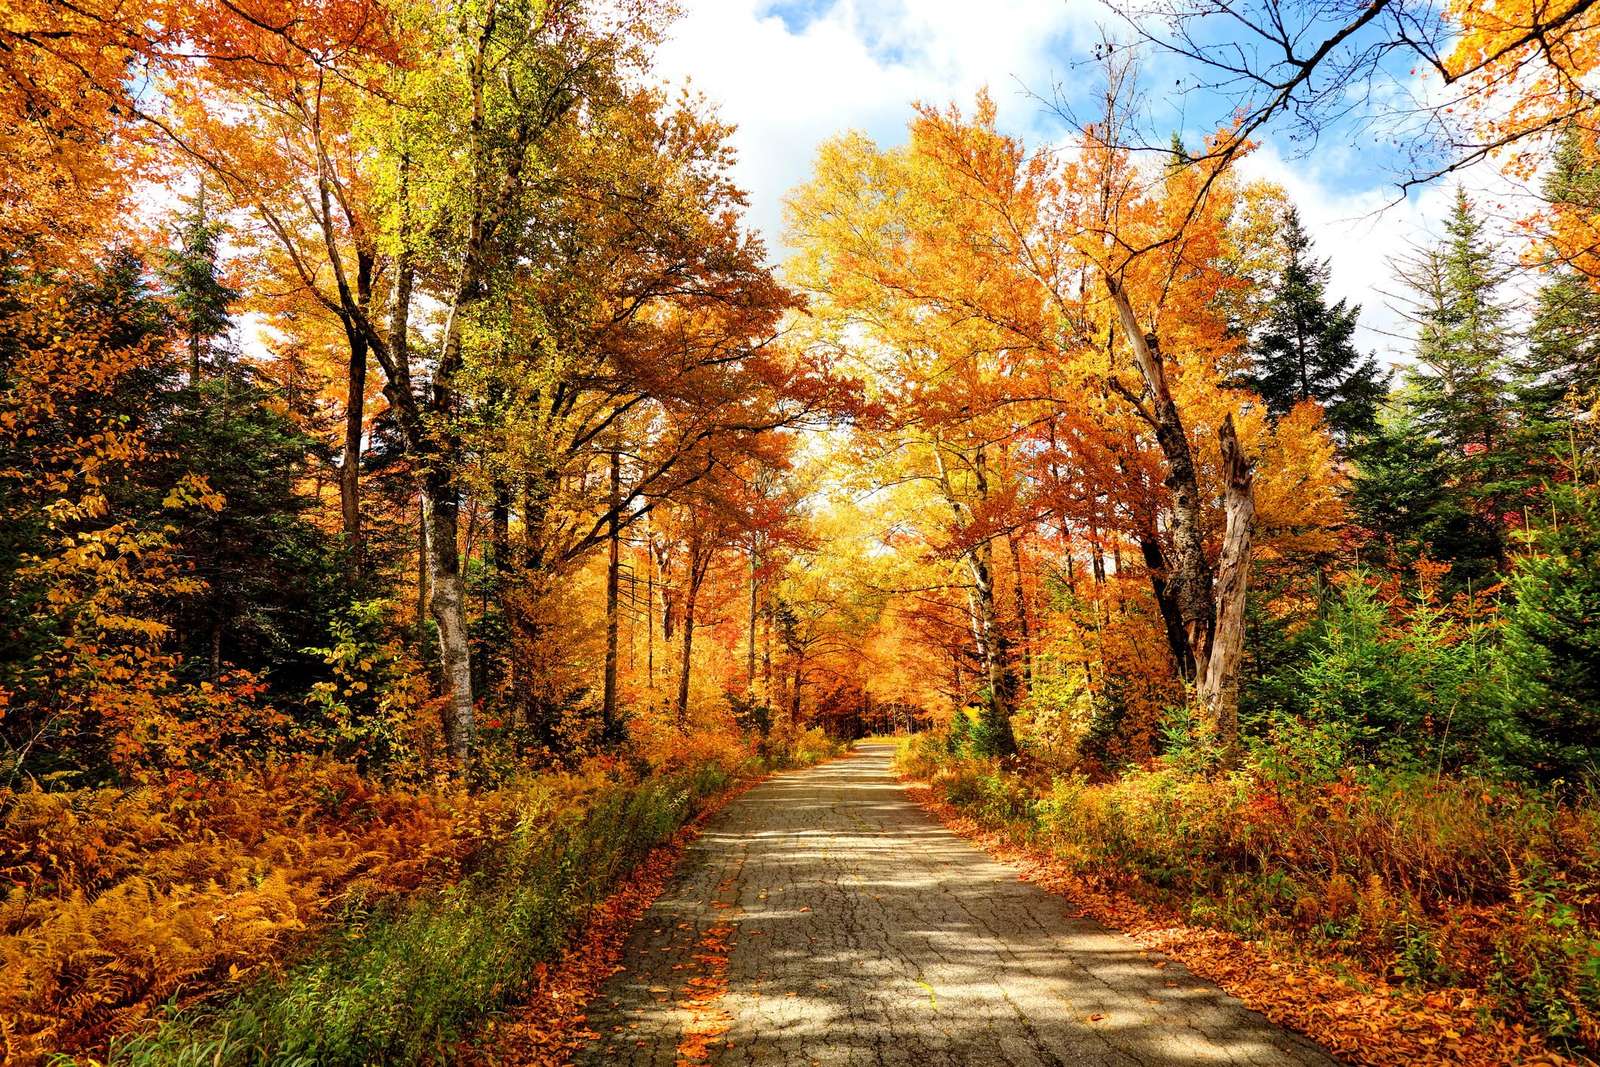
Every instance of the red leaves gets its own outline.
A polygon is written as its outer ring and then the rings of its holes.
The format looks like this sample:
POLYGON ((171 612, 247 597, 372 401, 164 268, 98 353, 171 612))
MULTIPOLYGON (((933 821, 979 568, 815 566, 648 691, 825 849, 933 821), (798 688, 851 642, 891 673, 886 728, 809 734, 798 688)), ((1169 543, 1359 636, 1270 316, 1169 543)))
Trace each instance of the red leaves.
POLYGON ((719 1003, 727 988, 728 951, 735 926, 726 920, 709 928, 696 943, 696 951, 691 958, 702 967, 702 973, 689 979, 679 1005, 691 1014, 677 1049, 679 1065, 704 1063, 709 1059, 709 1045, 724 1035, 731 1029, 731 1016, 719 1003))

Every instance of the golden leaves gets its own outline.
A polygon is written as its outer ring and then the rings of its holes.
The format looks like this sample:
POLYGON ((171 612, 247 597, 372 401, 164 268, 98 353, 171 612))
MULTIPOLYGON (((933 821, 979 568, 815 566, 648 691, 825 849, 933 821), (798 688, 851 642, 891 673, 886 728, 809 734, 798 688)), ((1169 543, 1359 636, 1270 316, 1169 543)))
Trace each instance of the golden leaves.
POLYGON ((110 1034, 130 1027, 182 988, 190 998, 221 983, 242 983, 353 896, 370 899, 456 876, 462 860, 490 834, 508 831, 524 798, 493 792, 476 798, 379 788, 346 766, 308 761, 212 782, 179 776, 138 790, 0 791, 0 881, 11 886, 0 901, 0 1016, 12 1021, 13 1062, 29 1062, 45 1051, 93 1049, 110 1034))

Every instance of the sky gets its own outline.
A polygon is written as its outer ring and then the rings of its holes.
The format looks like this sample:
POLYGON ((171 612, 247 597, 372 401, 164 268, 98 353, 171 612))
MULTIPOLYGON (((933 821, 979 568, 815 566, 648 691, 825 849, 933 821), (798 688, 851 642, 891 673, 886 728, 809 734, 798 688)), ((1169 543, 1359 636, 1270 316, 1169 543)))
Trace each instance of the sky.
MULTIPOLYGON (((722 118, 735 124, 736 176, 751 198, 749 221, 765 238, 774 259, 783 258, 781 204, 786 191, 807 180, 818 144, 841 131, 860 130, 882 145, 901 143, 913 102, 968 104, 986 86, 996 101, 1001 127, 1032 145, 1058 142, 1066 129, 1040 100, 1060 90, 1069 98, 1092 87, 1095 74, 1081 65, 1104 29, 1115 31, 1115 18, 1099 0, 683 0, 684 12, 657 59, 658 73, 673 83, 686 83, 712 100, 722 118)), ((1285 136, 1269 130, 1260 148, 1240 165, 1247 176, 1276 180, 1293 196, 1322 256, 1332 259, 1331 294, 1363 305, 1358 345, 1392 362, 1405 360, 1405 322, 1393 308, 1390 261, 1439 228, 1455 186, 1436 183, 1402 198, 1383 150, 1366 135, 1331 136, 1307 156, 1285 136)), ((1182 102, 1156 100, 1175 124, 1208 122, 1227 113, 1218 100, 1191 97, 1182 102)), ((1145 85, 1172 84, 1155 65, 1145 72, 1145 85)), ((1184 131, 1191 144, 1204 133, 1198 125, 1184 131)), ((1467 176, 1469 190, 1487 182, 1467 176)))

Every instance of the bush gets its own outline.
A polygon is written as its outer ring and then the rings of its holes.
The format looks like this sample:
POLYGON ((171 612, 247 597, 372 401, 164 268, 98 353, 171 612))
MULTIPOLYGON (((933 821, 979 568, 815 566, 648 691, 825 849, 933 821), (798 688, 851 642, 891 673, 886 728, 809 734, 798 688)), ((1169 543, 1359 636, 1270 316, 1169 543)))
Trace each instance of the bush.
POLYGON ((459 876, 463 863, 502 820, 509 803, 505 796, 436 795, 379 786, 340 763, 300 762, 221 780, 183 779, 134 790, 0 791, 0 879, 11 886, 0 909, 0 1017, 9 1020, 9 1056, 20 1062, 49 1049, 87 1049, 132 1024, 178 993, 239 981, 300 942, 305 933, 353 902, 374 900, 459 876))
POLYGON ((637 783, 604 787, 559 813, 528 811, 507 839, 495 845, 474 874, 455 885, 409 900, 402 909, 362 912, 312 958, 221 1007, 182 1014, 153 1034, 133 1037, 114 1046, 112 1061, 131 1064, 361 1064, 379 1062, 440 1062, 478 1019, 517 999, 528 989, 538 963, 554 956, 584 911, 602 898, 645 854, 683 825, 701 801, 730 782, 729 769, 714 763, 637 783))
POLYGON ((1032 793, 1019 779, 1002 771, 997 760, 981 758, 969 758, 946 762, 933 778, 933 785, 953 804, 970 809, 981 820, 999 825, 1031 822, 1035 801, 1032 793))
POLYGON ((786 720, 773 728, 763 740, 760 753, 768 766, 776 769, 808 767, 838 755, 842 746, 818 727, 811 727, 803 730, 786 720))
POLYGON ((1335 773, 1322 783, 1287 786, 1268 768, 1200 776, 1169 762, 1099 785, 1080 775, 1061 776, 1036 789, 991 761, 951 758, 935 740, 917 738, 902 745, 901 772, 929 777, 946 802, 1022 843, 1046 846, 1069 869, 1102 881, 1136 886, 1197 922, 1255 937, 1270 932, 1349 959, 1379 974, 1422 987, 1472 982, 1498 995, 1505 1009, 1553 1036, 1593 1049, 1600 1046, 1600 933, 1591 901, 1600 882, 1600 806, 1592 798, 1563 806, 1525 787, 1475 777, 1402 772, 1335 773))
MULTIPOLYGON (((473 1020, 519 993, 533 963, 551 956, 581 912, 710 796, 757 767, 750 749, 738 736, 675 735, 666 769, 627 770, 623 761, 594 759, 578 771, 512 779, 484 792, 432 791, 379 783, 344 764, 304 759, 218 780, 178 775, 158 788, 0 792, 0 879, 10 886, 0 909, 0 1038, 7 1062, 34 1063, 51 1053, 102 1053, 111 1038, 149 1025, 164 1010, 173 1021, 118 1044, 116 1059, 138 1062, 363 1062, 433 1055, 473 1020)), ((817 738, 802 734, 802 759, 817 751, 817 738)))
POLYGON ((1492 692, 1491 645, 1486 629, 1464 603, 1442 608, 1423 594, 1408 602, 1387 600, 1369 578, 1359 574, 1349 577, 1307 646, 1305 662, 1287 668, 1294 676, 1295 703, 1274 714, 1271 735, 1258 746, 1263 764, 1273 767, 1279 780, 1325 784, 1351 764, 1432 770, 1497 766, 1511 745, 1511 731, 1492 692))
POLYGON ((948 754, 948 741, 946 737, 927 731, 898 739, 894 767, 899 773, 907 777, 925 781, 932 778, 948 754))

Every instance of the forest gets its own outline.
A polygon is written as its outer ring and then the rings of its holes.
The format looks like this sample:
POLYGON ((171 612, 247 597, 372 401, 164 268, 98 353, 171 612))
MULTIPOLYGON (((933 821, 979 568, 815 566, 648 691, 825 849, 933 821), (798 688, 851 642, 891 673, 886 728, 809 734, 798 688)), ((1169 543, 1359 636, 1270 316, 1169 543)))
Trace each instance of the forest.
MULTIPOLYGON (((548 990, 628 887, 741 787, 838 756, 867 735, 899 735, 897 767, 957 829, 1029 855, 1086 894, 1283 966, 1316 965, 1319 1003, 1360 1005, 1367 1063, 1590 1062, 1600 1051, 1600 224, 1600 16, 1587 0, 1113 3, 1094 55, 1063 57, 1093 106, 1053 103, 1064 137, 1031 141, 1005 127, 993 95, 905 102, 897 141, 839 129, 784 201, 782 248, 757 234, 717 102, 664 81, 655 64, 676 12, 651 0, 0 0, 0 1060, 21 1064, 565 1062, 582 1015, 548 990), (1373 353, 1299 204, 1248 164, 1274 130, 1325 135, 1356 111, 1387 122, 1370 86, 1390 76, 1428 84, 1397 137, 1419 145, 1402 185, 1449 190, 1449 212, 1362 299, 1396 306, 1406 326, 1399 360, 1373 353), (1198 74, 1216 111, 1200 134, 1151 129, 1141 66, 1173 61, 1198 74), (497 1060, 483 1050, 487 1025, 522 1012, 522 1044, 497 1060), (1517 185, 1514 201, 1468 185, 1469 167, 1517 185)), ((1287 986, 1268 993, 1288 1025, 1322 1041, 1334 1019, 1287 986)))

